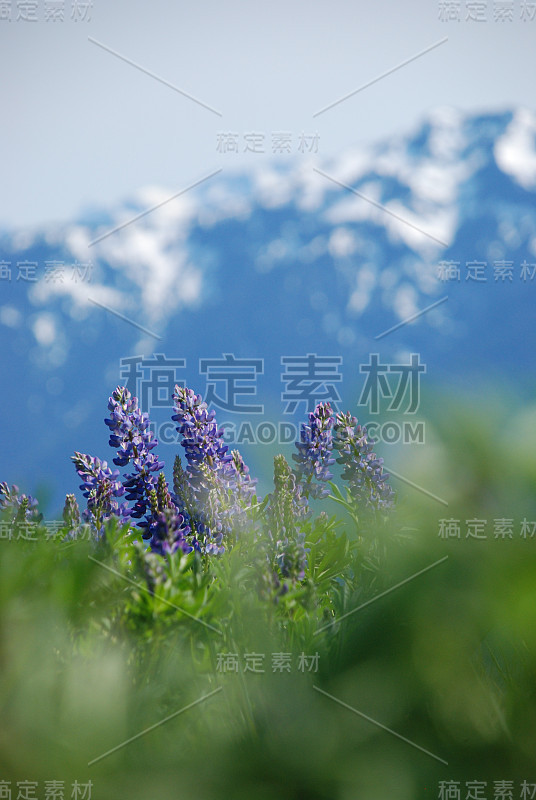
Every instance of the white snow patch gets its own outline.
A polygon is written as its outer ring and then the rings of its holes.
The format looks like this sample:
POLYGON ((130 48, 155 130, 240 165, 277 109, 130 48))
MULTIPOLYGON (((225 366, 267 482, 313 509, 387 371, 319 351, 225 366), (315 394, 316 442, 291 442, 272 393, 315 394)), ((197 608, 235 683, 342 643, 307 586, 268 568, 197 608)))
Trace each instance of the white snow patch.
POLYGON ((13 251, 23 251, 29 249, 34 244, 36 237, 36 232, 32 230, 19 230, 14 233, 12 239, 11 244, 13 251))
POLYGON ((403 284, 398 289, 395 294, 393 302, 393 308, 400 320, 404 320, 418 312, 417 299, 417 294, 414 288, 407 284, 403 284))
POLYGON ((14 307, 9 305, 0 306, 0 322, 8 327, 15 328, 19 327, 21 323, 22 319, 20 311, 14 307))
POLYGON ((371 200, 378 204, 380 200, 380 185, 376 182, 370 182, 359 188, 360 196, 348 192, 343 194, 341 191, 342 199, 330 206, 324 213, 324 218, 329 222, 333 224, 342 224, 348 222, 354 222, 371 221, 381 225, 383 224, 381 218, 385 213, 382 209, 367 200, 371 200))
POLYGON ((433 125, 429 140, 429 146, 431 153, 434 158, 446 160, 451 160, 457 157, 466 144, 466 140, 462 132, 463 117, 460 111, 451 107, 439 107, 432 111, 429 116, 429 121, 433 125))
POLYGON ((344 258, 353 254, 357 248, 357 241, 353 232, 346 228, 340 227, 342 228, 336 228, 330 236, 328 248, 331 255, 336 258, 344 258))
POLYGON ((57 335, 56 323, 54 315, 47 313, 42 313, 37 316, 33 323, 32 328, 37 343, 44 347, 47 347, 53 344, 57 335))
POLYGON ((520 109, 515 114, 511 122, 503 135, 495 144, 494 153, 496 162, 500 169, 511 176, 525 189, 531 189, 536 187, 536 116, 527 109, 520 109))
MULTIPOLYGON (((118 310, 125 307, 127 297, 119 291, 111 287, 97 284, 70 281, 63 283, 52 283, 40 280, 29 288, 29 298, 33 305, 43 305, 49 301, 51 297, 59 295, 71 299, 78 307, 87 308, 95 307, 88 298, 92 298, 101 303, 112 307, 118 310)), ((77 318, 77 312, 75 311, 72 318, 77 318)))
POLYGON ((370 264, 366 264, 358 271, 355 288, 351 294, 348 303, 347 308, 349 312, 357 315, 362 313, 370 302, 371 293, 376 284, 376 272, 374 266, 370 264))
POLYGON ((292 174, 280 172, 269 168, 264 168, 253 173, 253 181, 254 185, 253 190, 261 206, 270 209, 280 207, 287 204, 293 199, 295 190, 295 180, 292 174))
POLYGON ((398 200, 394 200, 385 206, 392 214, 385 213, 386 227, 393 236, 401 239, 412 249, 420 253, 426 253, 448 245, 455 232, 457 220, 457 215, 455 207, 439 208, 431 208, 427 214, 417 214, 405 206, 398 200))

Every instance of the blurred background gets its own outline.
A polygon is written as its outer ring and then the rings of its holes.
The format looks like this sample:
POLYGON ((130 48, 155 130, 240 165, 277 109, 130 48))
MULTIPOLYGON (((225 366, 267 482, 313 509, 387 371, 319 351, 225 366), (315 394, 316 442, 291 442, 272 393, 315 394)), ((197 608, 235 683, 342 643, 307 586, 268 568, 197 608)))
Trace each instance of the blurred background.
POLYGON ((533 391, 534 328, 528 324, 536 291, 536 153, 532 79, 536 14, 531 2, 429 2, 360 4, 275 3, 253 10, 240 3, 200 3, 193 9, 165 3, 44 2, 3 3, 0 21, 3 121, 0 131, 2 188, 0 195, 0 339, 2 415, 1 477, 40 497, 50 517, 58 514, 64 493, 77 487, 69 456, 76 449, 107 457, 106 401, 116 384, 125 382, 154 420, 168 468, 176 450, 170 418, 174 381, 184 382, 211 398, 219 420, 261 475, 274 452, 286 447, 309 406, 323 398, 376 424, 389 462, 427 445, 422 420, 426 392, 439 404, 443 386, 481 390, 484 385, 530 403, 533 391))

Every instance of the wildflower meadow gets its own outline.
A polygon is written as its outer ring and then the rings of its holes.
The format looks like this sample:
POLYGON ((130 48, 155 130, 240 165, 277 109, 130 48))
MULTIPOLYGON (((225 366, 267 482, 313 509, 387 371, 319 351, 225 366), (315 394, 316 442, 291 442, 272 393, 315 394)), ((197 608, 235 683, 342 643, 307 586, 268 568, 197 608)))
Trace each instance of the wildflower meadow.
POLYGON ((239 452, 226 447, 213 412, 193 390, 176 386, 173 418, 182 441, 171 470, 160 460, 148 417, 124 386, 111 392, 106 420, 114 468, 100 456, 76 452, 72 458, 82 500, 67 492, 61 525, 51 533, 35 499, 1 483, 2 556, 0 565, 3 797, 237 797, 296 798, 531 797, 534 790, 535 574, 531 456, 521 438, 501 430, 494 421, 453 403, 451 420, 433 420, 444 483, 454 501, 444 515, 427 496, 401 483, 396 491, 368 433, 350 413, 334 412, 328 403, 319 403, 303 423, 293 453, 274 457, 273 490, 263 497, 239 452), (512 523, 511 535, 476 536, 459 533, 485 514, 503 521, 514 505, 524 511, 525 527, 512 523))

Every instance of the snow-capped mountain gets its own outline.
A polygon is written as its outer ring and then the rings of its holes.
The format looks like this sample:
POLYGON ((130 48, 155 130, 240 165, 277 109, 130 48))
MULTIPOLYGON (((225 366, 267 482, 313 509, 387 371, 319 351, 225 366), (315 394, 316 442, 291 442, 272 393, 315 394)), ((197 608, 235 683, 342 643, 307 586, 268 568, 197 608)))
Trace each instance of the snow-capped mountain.
POLYGON ((241 358, 264 359, 264 369, 258 373, 256 402, 264 403, 266 416, 281 416, 281 357, 311 354, 342 357, 340 392, 345 407, 353 407, 363 378, 358 369, 374 352, 390 363, 417 352, 427 367, 427 380, 450 385, 500 376, 525 392, 531 386, 536 334, 533 326, 536 274, 536 115, 524 109, 476 116, 443 109, 430 115, 414 131, 367 148, 351 149, 333 161, 315 160, 297 167, 263 167, 245 174, 227 174, 225 169, 171 200, 175 188, 146 188, 119 208, 96 212, 51 230, 5 231, 0 235, 0 344, 2 356, 2 447, 0 451, 0 480, 25 482, 21 489, 31 491, 54 476, 63 492, 78 485, 69 457, 75 448, 108 458, 104 424, 107 397, 120 380, 120 358, 158 353, 187 362, 176 376, 204 394, 207 375, 200 373, 199 359, 215 359, 229 353, 241 358), (384 336, 380 335, 435 303, 436 307, 384 336))

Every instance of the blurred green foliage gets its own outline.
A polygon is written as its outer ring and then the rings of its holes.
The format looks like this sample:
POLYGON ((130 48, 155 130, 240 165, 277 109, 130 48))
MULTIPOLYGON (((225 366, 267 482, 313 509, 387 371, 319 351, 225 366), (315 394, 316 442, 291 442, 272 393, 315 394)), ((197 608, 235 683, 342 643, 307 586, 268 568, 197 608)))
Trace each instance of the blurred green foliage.
POLYGON ((400 481, 398 511, 388 523, 364 524, 331 500, 326 507, 338 520, 308 529, 309 565, 305 580, 275 602, 265 591, 253 541, 247 536, 208 568, 196 554, 148 561, 132 535, 109 524, 106 542, 97 547, 88 542, 0 540, 0 780, 21 781, 40 781, 39 798, 46 780, 93 782, 93 799, 184 798, 392 800, 437 797, 441 781, 465 781, 486 780, 490 799, 494 780, 514 780, 516 798, 522 781, 536 780, 536 534, 520 536, 521 520, 536 521, 536 409, 523 409, 508 417, 504 407, 483 415, 481 408, 442 403, 443 413, 427 422, 427 448, 403 448, 393 468, 408 480, 434 494, 438 500, 400 481), (466 520, 485 519, 487 539, 466 538, 466 520), (272 672, 272 653, 291 653, 291 671, 272 672), (460 520, 460 537, 441 538, 440 519, 460 520), (494 536, 494 519, 514 519, 512 538, 494 536), (244 672, 245 654, 264 654, 263 672, 244 672), (301 654, 318 655, 318 671, 297 668, 301 654), (229 653, 238 655, 239 671, 223 671, 220 659, 229 653))

